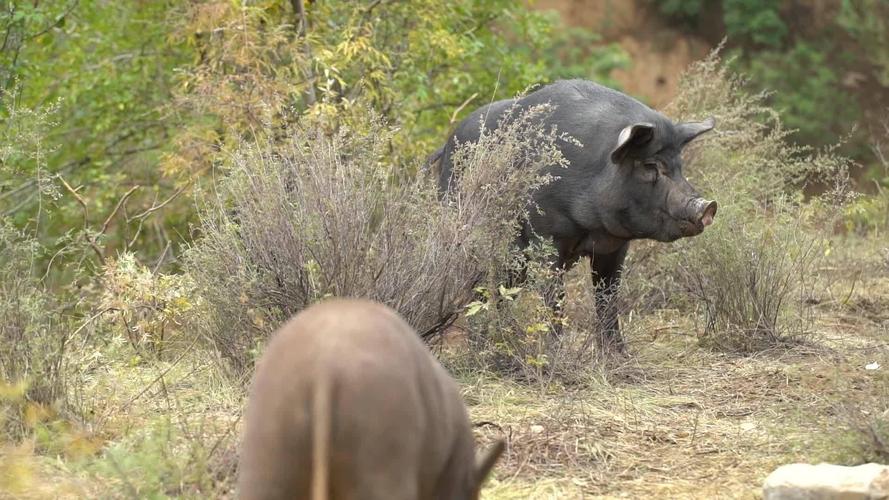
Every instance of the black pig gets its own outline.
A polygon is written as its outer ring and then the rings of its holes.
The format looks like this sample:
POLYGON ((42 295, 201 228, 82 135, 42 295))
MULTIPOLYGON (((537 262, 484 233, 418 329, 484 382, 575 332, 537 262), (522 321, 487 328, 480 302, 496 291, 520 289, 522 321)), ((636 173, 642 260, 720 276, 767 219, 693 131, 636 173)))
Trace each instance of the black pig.
POLYGON ((478 141, 482 122, 486 129, 494 129, 506 113, 548 103, 555 109, 544 119, 547 127, 555 125, 558 131, 576 138, 580 145, 560 140, 559 148, 568 162, 567 168, 553 166, 547 170, 557 179, 535 191, 533 198, 540 210, 530 210, 530 226, 522 231, 519 244, 527 247, 533 234, 551 238, 558 253, 557 265, 566 270, 583 256, 591 258, 592 278, 596 288, 596 305, 602 327, 602 344, 625 351, 616 311, 612 304, 629 244, 633 239, 650 239, 665 242, 700 234, 714 219, 718 204, 701 197, 683 175, 681 153, 686 144, 714 127, 713 119, 692 123, 676 123, 629 96, 589 81, 570 80, 553 83, 521 98, 497 101, 478 109, 460 123, 445 145, 431 160, 439 163, 439 186, 443 191, 451 188, 453 167, 452 156, 457 144, 478 141))

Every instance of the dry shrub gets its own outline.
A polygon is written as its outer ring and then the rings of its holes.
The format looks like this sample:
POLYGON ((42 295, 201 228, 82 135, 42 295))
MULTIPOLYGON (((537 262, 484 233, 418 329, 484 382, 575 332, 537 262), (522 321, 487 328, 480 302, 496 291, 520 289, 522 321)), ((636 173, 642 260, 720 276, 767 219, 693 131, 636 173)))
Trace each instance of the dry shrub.
POLYGON ((715 115, 717 128, 713 134, 689 147, 685 158, 689 177, 702 193, 720 202, 719 218, 703 235, 675 243, 672 253, 652 261, 653 269, 667 267, 675 270, 677 303, 689 296, 706 316, 700 338, 706 343, 722 349, 747 351, 767 348, 808 332, 810 324, 807 300, 811 296, 817 260, 824 257, 824 231, 830 230, 848 198, 848 160, 838 156, 831 150, 816 151, 789 144, 786 137, 792 132, 782 128, 779 114, 765 105, 764 94, 749 94, 742 77, 730 74, 716 53, 693 66, 683 78, 679 97, 671 106, 670 113, 682 120, 715 115), (815 180, 827 188, 823 195, 805 200, 802 187, 815 180))
POLYGON ((472 288, 489 273, 496 273, 507 262, 531 189, 546 180, 537 173, 542 166, 563 161, 554 143, 558 135, 534 125, 549 110, 546 106, 508 115, 498 129, 484 135, 478 143, 464 146, 454 160, 462 189, 441 199, 430 178, 407 176, 385 160, 389 132, 380 124, 371 124, 367 134, 344 129, 333 137, 296 129, 288 140, 275 143, 265 138, 242 146, 216 197, 207 200, 201 223, 202 236, 187 253, 186 267, 204 301, 205 320, 196 324, 235 369, 242 372, 251 366, 256 347, 280 322, 313 302, 329 296, 369 297, 393 307, 426 338, 433 336, 449 325, 472 297, 472 288))
POLYGON ((99 307, 100 313, 107 313, 104 319, 118 324, 135 352, 140 355, 163 359, 166 351, 170 346, 182 346, 190 343, 192 339, 183 339, 190 312, 194 306, 193 301, 200 299, 194 295, 194 286, 187 275, 177 274, 161 274, 139 263, 132 253, 124 253, 106 264, 102 282, 104 288, 99 307))
POLYGON ((521 254, 516 253, 508 268, 513 276, 520 275, 522 279, 516 284, 509 276, 492 275, 476 289, 478 295, 477 300, 469 304, 466 311, 471 362, 472 366, 484 366, 502 373, 512 373, 531 381, 547 383, 553 374, 553 349, 556 338, 554 334, 562 323, 545 299, 555 293, 564 273, 552 267, 552 246, 544 243, 535 243, 521 254))
POLYGON ((0 380, 15 382, 24 380, 28 382, 28 399, 48 404, 61 394, 60 370, 65 341, 55 330, 49 297, 38 285, 33 273, 33 265, 39 251, 38 243, 0 220, 0 380))
POLYGON ((766 221, 766 227, 757 227, 747 221, 748 213, 740 217, 730 210, 721 221, 722 228, 686 251, 681 257, 680 272, 685 281, 686 290, 697 300, 705 319, 699 338, 704 345, 724 350, 750 352, 794 342, 811 331, 812 312, 806 300, 812 298, 816 280, 816 266, 823 253, 821 241, 815 236, 795 230, 790 221, 776 221, 777 215, 759 212, 755 217, 766 221))
POLYGON ((703 193, 720 198, 720 211, 738 206, 745 210, 751 205, 766 207, 775 200, 786 199, 800 203, 803 197, 803 188, 814 183, 822 185, 824 193, 819 199, 836 203, 846 201, 849 193, 848 170, 852 161, 836 154, 833 148, 818 150, 794 144, 786 139, 795 132, 784 128, 779 112, 766 104, 767 93, 750 93, 743 75, 730 72, 728 64, 720 59, 718 47, 709 57, 692 65, 682 78, 678 96, 665 111, 679 121, 713 116, 716 120, 716 129, 690 145, 686 150, 685 163, 694 185, 703 193))
MULTIPOLYGON (((473 368, 480 366, 536 384, 543 389, 556 380, 569 382, 587 376, 590 368, 598 368, 597 355, 607 355, 610 351, 601 347, 600 325, 596 312, 588 265, 582 264, 567 273, 552 266, 554 257, 552 245, 538 241, 513 261, 524 279, 519 283, 490 280, 477 288, 481 296, 467 307, 469 351, 468 357, 473 368), (566 296, 557 304, 562 313, 558 313, 552 308, 558 292, 564 285, 566 296)), ((612 305, 621 314, 630 310, 640 297, 635 290, 620 290, 612 305)))
POLYGON ((68 335, 63 325, 59 322, 51 296, 40 287, 38 279, 34 275, 34 263, 40 251, 38 242, 0 220, 0 425, 4 424, 14 435, 19 435, 26 427, 24 411, 54 404, 64 396, 65 384, 63 369, 64 354, 68 335))

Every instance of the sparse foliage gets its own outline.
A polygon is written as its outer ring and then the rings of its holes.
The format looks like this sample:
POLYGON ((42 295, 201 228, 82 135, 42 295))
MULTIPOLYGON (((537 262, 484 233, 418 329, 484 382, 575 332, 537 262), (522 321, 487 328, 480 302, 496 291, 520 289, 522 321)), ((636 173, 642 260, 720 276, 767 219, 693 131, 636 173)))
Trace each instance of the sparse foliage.
POLYGON ((60 321, 50 297, 39 286, 33 265, 40 251, 39 244, 0 219, 0 383, 23 383, 26 388, 24 395, 26 401, 47 405, 54 404, 58 398, 63 397, 65 388, 62 367, 67 338, 66 326, 60 321))
POLYGON ((193 301, 198 299, 189 277, 182 274, 160 275, 137 262, 132 254, 125 254, 105 266, 104 293, 98 309, 108 312, 106 320, 118 321, 135 351, 141 354, 148 354, 160 358, 170 345, 189 343, 188 339, 181 339, 187 329, 185 323, 194 306, 193 301))
POLYGON ((687 157, 688 169, 702 191, 720 202, 720 214, 716 224, 702 235, 677 244, 669 264, 677 267, 681 290, 692 294, 705 316, 700 340, 719 348, 746 351, 763 349, 806 333, 811 324, 807 301, 811 295, 815 266, 825 254, 825 239, 842 212, 842 207, 849 199, 848 171, 849 161, 830 150, 817 151, 789 144, 778 113, 764 104, 765 94, 750 94, 741 78, 730 73, 715 55, 695 65, 683 81, 681 95, 672 105, 671 112, 682 118, 709 115, 716 116, 717 134, 691 147, 687 157), (829 190, 814 203, 803 199, 800 187, 813 180, 831 182, 829 190))
POLYGON ((206 335, 238 372, 249 367, 258 344, 286 318, 315 301, 328 296, 367 297, 380 301, 399 311, 423 336, 434 335, 452 322, 469 299, 472 288, 506 261, 531 189, 542 181, 537 172, 541 166, 560 162, 554 133, 533 125, 535 117, 549 111, 544 106, 509 118, 502 126, 456 154, 461 190, 441 203, 430 178, 406 176, 384 158, 390 132, 377 123, 367 135, 344 129, 332 137, 296 129, 285 147, 260 142, 260 146, 245 144, 234 160, 219 198, 208 198, 202 226, 203 235, 188 253, 187 267, 208 307, 206 335))

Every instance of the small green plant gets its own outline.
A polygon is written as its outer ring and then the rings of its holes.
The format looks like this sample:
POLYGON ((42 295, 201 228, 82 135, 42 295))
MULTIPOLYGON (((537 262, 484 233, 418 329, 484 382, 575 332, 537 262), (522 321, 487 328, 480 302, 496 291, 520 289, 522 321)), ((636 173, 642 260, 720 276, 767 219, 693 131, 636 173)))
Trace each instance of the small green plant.
MULTIPOLYGON (((507 275, 490 276, 484 287, 477 288, 480 297, 466 308, 471 356, 474 364, 534 383, 544 389, 556 380, 573 381, 590 374, 590 370, 602 367, 600 356, 609 352, 600 345, 602 339, 589 277, 589 269, 585 263, 567 273, 553 265, 555 250, 549 242, 539 241, 514 254, 507 275), (522 276, 519 286, 510 285, 514 276, 522 276)), ((623 286, 613 304, 620 316, 638 306, 644 290, 635 283, 629 287, 623 286)))
POLYGON ((877 194, 861 196, 847 206, 844 213, 845 219, 845 230, 863 235, 868 234, 878 235, 889 228, 889 191, 881 189, 877 194))
POLYGON ((478 365, 489 366, 502 373, 520 376, 525 379, 546 385, 560 367, 561 357, 555 357, 556 344, 565 339, 558 334, 563 333, 564 318, 558 317, 546 299, 554 293, 563 273, 553 268, 548 259, 552 254, 551 245, 538 244, 527 249, 523 255, 515 255, 512 275, 521 274, 524 279, 518 286, 504 285, 504 276, 492 276, 484 286, 476 288, 479 298, 467 306, 464 316, 468 319, 470 343, 478 365))
POLYGON ((859 440, 859 450, 861 454, 862 462, 871 462, 886 463, 889 459, 889 408, 882 409, 882 411, 863 413, 861 419, 854 428, 858 432, 859 440))
POLYGON ((860 196, 847 206, 845 212, 845 228, 849 231, 861 234, 878 234, 889 228, 889 148, 885 141, 889 140, 889 122, 883 124, 883 138, 873 144, 872 149, 877 159, 877 164, 871 170, 868 176, 876 190, 873 194, 860 196))
POLYGON ((873 462, 880 463, 889 462, 889 376, 880 362, 872 361, 856 368, 863 368, 866 375, 855 382, 865 386, 864 390, 848 388, 833 409, 836 417, 839 431, 832 436, 832 447, 839 452, 841 460, 851 465, 873 462), (863 394, 872 396, 864 399, 863 394))
POLYGON ((105 494, 125 492, 131 497, 218 498, 233 490, 235 474, 234 467, 236 463, 234 436, 192 421, 181 415, 156 417, 137 430, 135 429, 119 441, 107 446, 102 455, 82 466, 91 475, 102 478, 107 490, 105 494))

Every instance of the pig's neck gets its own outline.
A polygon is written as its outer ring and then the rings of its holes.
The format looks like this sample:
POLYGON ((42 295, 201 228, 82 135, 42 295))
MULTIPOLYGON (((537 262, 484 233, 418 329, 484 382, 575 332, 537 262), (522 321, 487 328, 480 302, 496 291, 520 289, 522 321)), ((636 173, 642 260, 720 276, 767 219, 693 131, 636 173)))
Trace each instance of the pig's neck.
POLYGON ((554 243, 559 253, 560 259, 566 263, 575 263, 579 258, 590 256, 594 254, 604 255, 613 253, 623 247, 628 243, 628 239, 618 238, 603 232, 591 232, 580 238, 558 238, 554 239, 554 243))

